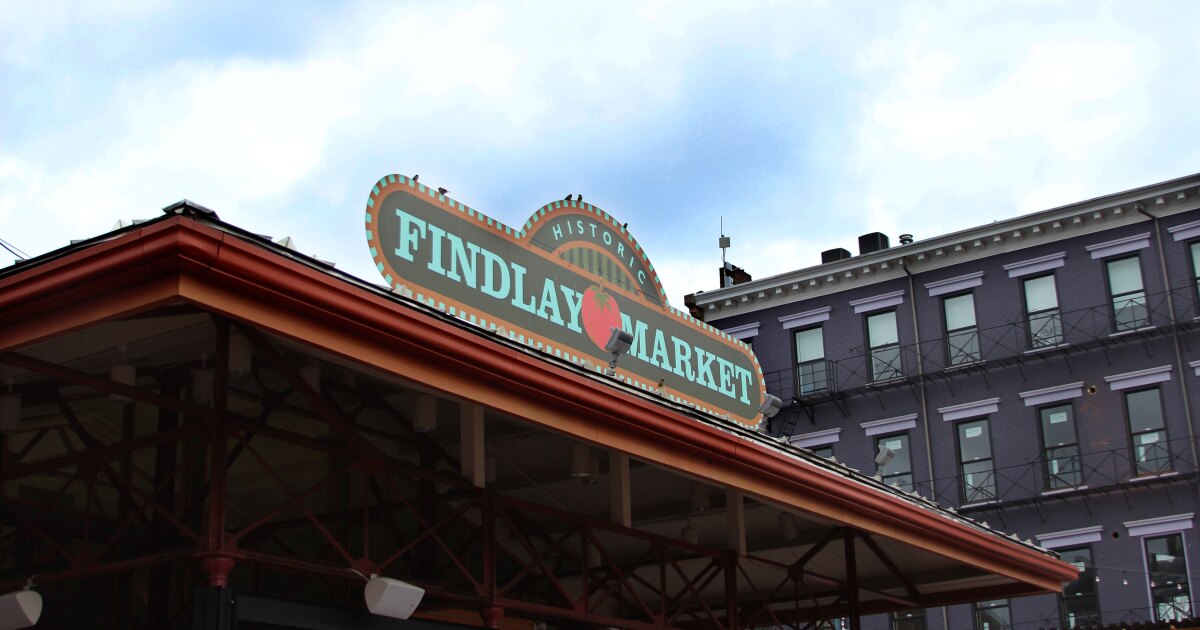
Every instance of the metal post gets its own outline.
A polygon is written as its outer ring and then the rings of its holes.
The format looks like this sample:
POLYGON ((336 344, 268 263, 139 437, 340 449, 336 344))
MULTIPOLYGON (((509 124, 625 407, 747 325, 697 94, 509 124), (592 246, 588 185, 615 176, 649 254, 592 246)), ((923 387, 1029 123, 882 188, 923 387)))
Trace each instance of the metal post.
POLYGON ((861 624, 858 607, 858 586, 855 550, 855 531, 848 527, 843 530, 844 554, 846 569, 847 607, 849 630, 861 630, 861 624))
POLYGON ((726 554, 724 570, 726 604, 726 627, 731 630, 738 628, 738 588, 737 569, 740 556, 736 553, 730 552, 726 554))

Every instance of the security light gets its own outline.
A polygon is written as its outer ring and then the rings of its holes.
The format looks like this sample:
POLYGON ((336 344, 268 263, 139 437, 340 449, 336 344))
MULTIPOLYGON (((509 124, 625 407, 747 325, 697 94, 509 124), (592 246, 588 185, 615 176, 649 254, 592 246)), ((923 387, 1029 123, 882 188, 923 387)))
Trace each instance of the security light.
POLYGON ((424 589, 399 580, 383 577, 373 576, 367 583, 364 589, 364 597, 367 608, 374 615, 399 619, 408 619, 422 600, 425 593, 424 589))
POLYGON ((28 583, 25 589, 0 596, 0 630, 15 630, 30 627, 37 623, 42 612, 43 602, 40 594, 30 589, 28 583))
POLYGON ((782 407, 782 400, 772 394, 767 394, 758 411, 763 415, 764 419, 769 419, 778 413, 782 407))
POLYGON ((879 451, 875 459, 875 463, 877 464, 877 474, 881 474, 882 470, 895 458, 895 451, 891 448, 883 444, 879 444, 879 451))
POLYGON ((631 347, 633 340, 632 334, 624 331, 616 327, 612 327, 610 337, 603 348, 613 355, 606 373, 610 376, 614 375, 617 362, 621 355, 625 353, 631 347))

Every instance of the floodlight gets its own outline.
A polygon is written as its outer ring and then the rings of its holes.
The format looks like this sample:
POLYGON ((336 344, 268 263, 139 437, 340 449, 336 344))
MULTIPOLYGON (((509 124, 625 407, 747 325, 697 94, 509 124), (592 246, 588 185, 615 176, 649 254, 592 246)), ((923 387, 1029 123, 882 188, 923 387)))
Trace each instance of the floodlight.
POLYGON ((631 347, 633 340, 632 334, 624 331, 616 327, 612 327, 610 337, 604 347, 604 349, 612 354, 612 358, 606 371, 607 375, 611 376, 615 375, 615 368, 619 358, 623 354, 631 347))
POLYGON ((16 591, 0 596, 0 630, 15 630, 30 627, 37 623, 42 612, 43 600, 39 593, 28 588, 24 590, 16 591))
POLYGON ((782 407, 782 400, 772 394, 767 394, 759 409, 764 418, 770 418, 776 415, 782 407))
POLYGON ((883 444, 879 444, 879 451, 875 459, 875 463, 877 464, 877 474, 883 470, 895 457, 895 451, 891 448, 883 444))
POLYGON ((425 593, 424 589, 399 580, 378 576, 370 578, 364 589, 364 597, 367 608, 374 615, 399 619, 408 619, 422 600, 425 593))

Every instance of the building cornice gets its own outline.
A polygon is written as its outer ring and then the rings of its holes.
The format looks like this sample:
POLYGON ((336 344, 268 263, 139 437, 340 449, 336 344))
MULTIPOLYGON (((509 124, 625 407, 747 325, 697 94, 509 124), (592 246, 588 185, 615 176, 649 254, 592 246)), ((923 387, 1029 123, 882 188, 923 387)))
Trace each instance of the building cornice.
POLYGON ((1150 221, 1138 207, 1160 218, 1200 208, 1200 173, 1181 178, 1009 219, 826 264, 801 269, 729 287, 694 294, 696 305, 704 311, 706 322, 904 277, 906 268, 911 272, 923 272, 1054 242, 1150 221))

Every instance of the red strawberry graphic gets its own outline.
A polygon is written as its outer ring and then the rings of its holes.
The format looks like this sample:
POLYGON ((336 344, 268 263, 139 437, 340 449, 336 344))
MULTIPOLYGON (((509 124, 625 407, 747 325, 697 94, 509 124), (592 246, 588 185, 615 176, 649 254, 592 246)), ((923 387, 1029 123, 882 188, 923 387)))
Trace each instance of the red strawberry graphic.
POLYGON ((584 292, 581 305, 581 311, 583 326, 590 339, 603 350, 611 335, 611 328, 621 328, 621 316, 618 304, 615 298, 598 285, 593 285, 584 292))

